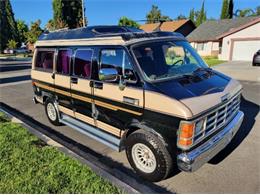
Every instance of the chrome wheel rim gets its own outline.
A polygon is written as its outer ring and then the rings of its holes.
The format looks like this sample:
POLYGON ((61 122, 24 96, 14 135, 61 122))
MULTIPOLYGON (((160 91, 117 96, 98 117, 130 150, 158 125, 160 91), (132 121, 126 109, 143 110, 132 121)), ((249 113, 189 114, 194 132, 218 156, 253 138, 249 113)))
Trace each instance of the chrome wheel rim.
POLYGON ((47 106, 47 113, 49 118, 53 121, 55 121, 57 116, 56 113, 56 111, 54 105, 52 103, 48 103, 47 106))
POLYGON ((152 173, 156 168, 156 159, 154 154, 149 147, 141 143, 136 143, 132 148, 132 154, 133 160, 137 168, 146 173, 152 173))

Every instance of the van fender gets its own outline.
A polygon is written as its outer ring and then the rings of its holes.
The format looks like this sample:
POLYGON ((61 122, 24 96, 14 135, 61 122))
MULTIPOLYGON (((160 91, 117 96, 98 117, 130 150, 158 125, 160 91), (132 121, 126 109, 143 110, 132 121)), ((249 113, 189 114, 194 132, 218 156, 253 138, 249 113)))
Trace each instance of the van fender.
POLYGON ((55 99, 53 94, 49 93, 50 92, 41 91, 41 95, 43 99, 43 102, 44 104, 47 99, 48 98, 55 99))
POLYGON ((158 132, 154 129, 148 126, 148 125, 137 120, 135 120, 126 127, 126 130, 125 130, 121 140, 121 144, 120 144, 124 149, 125 142, 127 139, 127 138, 129 135, 137 130, 142 129, 151 133, 157 137, 164 145, 166 147, 168 147, 168 144, 166 140, 163 136, 163 135, 158 132))

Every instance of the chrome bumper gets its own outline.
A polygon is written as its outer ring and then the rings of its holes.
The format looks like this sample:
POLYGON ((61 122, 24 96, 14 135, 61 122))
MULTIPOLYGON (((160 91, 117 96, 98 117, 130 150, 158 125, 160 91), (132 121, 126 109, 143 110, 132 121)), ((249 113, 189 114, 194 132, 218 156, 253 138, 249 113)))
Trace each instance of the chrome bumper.
POLYGON ((191 151, 186 153, 186 152, 182 153, 177 156, 177 160, 178 168, 183 171, 190 172, 196 171, 198 169, 204 164, 214 157, 217 154, 229 144, 233 137, 236 133, 241 125, 244 117, 244 113, 240 110, 236 115, 223 130, 209 140, 207 142, 191 151))

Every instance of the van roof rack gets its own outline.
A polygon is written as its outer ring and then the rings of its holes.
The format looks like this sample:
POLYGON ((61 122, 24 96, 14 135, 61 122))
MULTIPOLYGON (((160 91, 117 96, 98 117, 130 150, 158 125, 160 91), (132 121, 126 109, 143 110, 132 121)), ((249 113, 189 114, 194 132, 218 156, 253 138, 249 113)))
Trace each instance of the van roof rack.
POLYGON ((39 38, 38 40, 51 40, 72 39, 80 39, 108 37, 121 36, 123 40, 128 41, 132 39, 144 38, 153 37, 160 37, 171 36, 184 37, 180 33, 176 33, 168 32, 157 31, 149 33, 146 32, 137 28, 124 26, 93 26, 89 27, 85 27, 74 29, 64 29, 60 31, 46 32, 42 33, 39 38))

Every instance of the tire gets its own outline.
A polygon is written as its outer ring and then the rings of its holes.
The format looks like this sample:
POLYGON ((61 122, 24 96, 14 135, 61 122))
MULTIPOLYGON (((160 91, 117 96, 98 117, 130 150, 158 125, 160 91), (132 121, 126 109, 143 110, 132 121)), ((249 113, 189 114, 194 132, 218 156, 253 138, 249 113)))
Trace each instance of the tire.
POLYGON ((56 108, 54 104, 54 101, 52 99, 48 98, 45 103, 45 111, 48 119, 52 124, 56 126, 60 126, 62 124, 59 121, 58 113, 59 115, 59 113, 56 108))
POLYGON ((131 134, 130 134, 126 141, 126 154, 129 162, 132 167, 138 175, 145 179, 149 181, 155 182, 160 181, 164 179, 168 176, 172 169, 173 162, 170 154, 162 142, 158 137, 151 133, 143 130, 138 130, 131 134))

